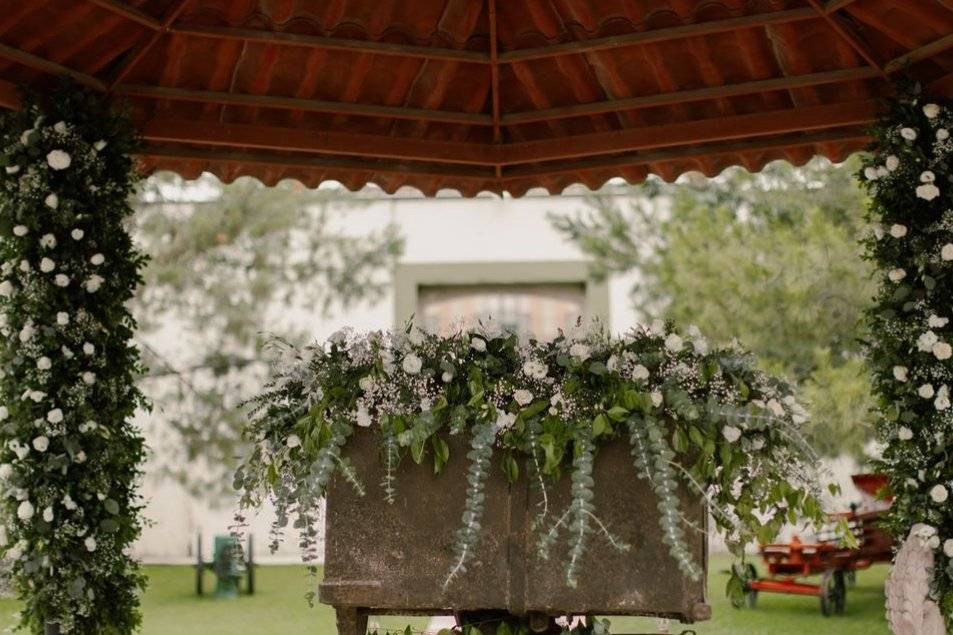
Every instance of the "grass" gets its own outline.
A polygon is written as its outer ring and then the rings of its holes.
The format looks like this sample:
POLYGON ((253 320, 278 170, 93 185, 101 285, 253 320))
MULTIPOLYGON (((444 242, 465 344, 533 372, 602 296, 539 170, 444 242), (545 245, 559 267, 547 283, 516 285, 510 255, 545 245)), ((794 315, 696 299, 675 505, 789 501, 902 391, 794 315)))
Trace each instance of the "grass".
MULTIPOLYGON (((191 568, 180 566, 150 566, 146 568, 151 583, 143 599, 144 635, 291 635, 296 633, 335 634, 333 610, 320 604, 310 609, 303 598, 309 580, 303 568, 288 566, 262 567, 258 569, 258 591, 255 596, 244 596, 236 601, 219 601, 210 595, 200 598, 194 595, 194 575, 191 568)), ((817 598, 773 595, 761 595, 757 609, 734 610, 723 596, 725 577, 720 571, 727 569, 729 560, 716 556, 711 563, 710 586, 714 620, 690 627, 700 635, 890 635, 884 617, 882 587, 886 572, 884 565, 859 574, 857 587, 848 590, 846 615, 828 618, 821 617, 817 598)), ((654 632, 658 630, 654 620, 614 618, 613 633, 654 632)), ((11 625, 18 604, 13 600, 0 600, 0 630, 11 625)), ((381 627, 399 628, 407 624, 407 618, 377 619, 381 627)), ((415 619, 411 624, 419 630, 427 622, 415 619)), ((205 588, 215 587, 210 573, 205 588)), ((680 633, 682 628, 675 623, 670 631, 680 633)))

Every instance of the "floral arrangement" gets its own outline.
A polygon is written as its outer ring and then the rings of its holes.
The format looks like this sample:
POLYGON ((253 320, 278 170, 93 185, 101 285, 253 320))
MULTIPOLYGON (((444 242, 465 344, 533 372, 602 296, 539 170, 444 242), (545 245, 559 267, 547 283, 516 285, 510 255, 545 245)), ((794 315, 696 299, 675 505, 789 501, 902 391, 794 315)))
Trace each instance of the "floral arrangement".
POLYGON ((868 256, 881 269, 882 283, 869 317, 872 336, 868 346, 881 406, 879 437, 886 446, 881 469, 890 475, 890 490, 896 497, 890 513, 891 525, 897 536, 905 536, 912 526, 921 525, 917 535, 936 552, 929 597, 939 605, 948 624, 953 628, 953 508, 948 500, 953 489, 953 462, 949 455, 953 434, 953 412, 950 392, 953 387, 953 305, 953 175, 949 161, 953 155, 953 108, 924 99, 912 88, 896 103, 874 131, 875 142, 861 177, 871 195, 870 219, 875 231, 866 242, 868 256))
POLYGON ((132 633, 139 625, 138 596, 144 578, 126 550, 140 534, 140 503, 134 491, 144 453, 143 440, 128 420, 143 398, 134 385, 140 369, 138 352, 130 343, 135 324, 125 305, 136 289, 143 260, 122 224, 132 210, 126 202, 138 178, 130 155, 137 142, 127 121, 94 96, 67 86, 42 101, 28 101, 20 111, 4 115, 0 124, 0 357, 0 552, 12 562, 13 584, 23 602, 21 626, 39 634, 51 624, 61 632, 95 635, 132 633))
POLYGON ((281 354, 265 392, 250 402, 255 406, 245 434, 254 447, 236 475, 242 510, 272 499, 278 511, 273 533, 276 541, 291 518, 301 531, 304 560, 315 560, 318 505, 336 471, 363 497, 367 488, 346 457, 345 444, 356 428, 370 428, 379 438, 386 474, 380 494, 392 501, 398 484, 398 466, 402 460, 431 461, 437 473, 450 459, 446 435, 465 435, 469 442, 466 500, 446 585, 465 573, 479 542, 490 461, 497 452, 511 481, 523 474, 538 483, 545 495, 535 525, 539 533, 539 552, 544 558, 561 530, 569 533, 565 583, 574 587, 589 539, 600 536, 621 551, 628 549, 602 523, 593 504, 592 468, 601 442, 621 438, 629 442, 638 475, 651 483, 660 503, 659 531, 683 574, 696 580, 703 572, 686 543, 687 526, 675 492, 682 482, 708 503, 716 521, 738 552, 753 536, 769 541, 785 522, 822 518, 809 466, 815 459, 798 431, 805 417, 788 384, 759 372, 750 357, 736 349, 712 350, 696 328, 684 337, 661 322, 615 339, 597 330, 577 330, 548 342, 524 341, 489 319, 476 328, 445 337, 414 330, 361 335, 344 329, 325 342, 299 349, 277 341, 281 354), (566 470, 572 481, 572 503, 565 509, 549 509, 545 489, 566 470))

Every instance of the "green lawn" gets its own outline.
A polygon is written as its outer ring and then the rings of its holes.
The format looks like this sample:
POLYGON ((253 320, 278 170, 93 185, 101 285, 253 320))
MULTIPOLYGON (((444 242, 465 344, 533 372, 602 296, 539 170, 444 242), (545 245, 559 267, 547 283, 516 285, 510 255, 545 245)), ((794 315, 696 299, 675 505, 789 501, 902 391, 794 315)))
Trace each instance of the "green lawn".
MULTIPOLYGON (((194 580, 191 568, 178 566, 148 566, 147 570, 151 583, 143 601, 145 619, 143 633, 147 635, 292 635, 297 634, 334 635, 333 611, 320 605, 310 610, 303 598, 309 580, 302 568, 287 566, 258 568, 258 594, 235 601, 217 601, 211 597, 198 598, 193 594, 194 580)), ((723 590, 726 577, 720 572, 728 567, 728 560, 716 557, 712 560, 710 582, 714 617, 713 621, 692 627, 701 635, 890 635, 884 619, 882 587, 887 568, 882 566, 860 574, 857 586, 849 591, 845 616, 826 618, 820 616, 817 599, 763 594, 756 610, 734 610, 724 598, 723 590)), ((613 633, 656 632, 654 620, 618 619, 613 620, 613 633)), ((11 614, 18 608, 14 600, 0 600, 0 631, 12 623, 11 614)), ((384 627, 395 627, 406 624, 406 618, 379 620, 384 627)), ((418 629, 427 623, 416 619, 412 624, 418 629)), ((672 633, 682 632, 678 625, 672 626, 672 633)), ((207 580, 207 587, 215 584, 210 576, 207 580)))

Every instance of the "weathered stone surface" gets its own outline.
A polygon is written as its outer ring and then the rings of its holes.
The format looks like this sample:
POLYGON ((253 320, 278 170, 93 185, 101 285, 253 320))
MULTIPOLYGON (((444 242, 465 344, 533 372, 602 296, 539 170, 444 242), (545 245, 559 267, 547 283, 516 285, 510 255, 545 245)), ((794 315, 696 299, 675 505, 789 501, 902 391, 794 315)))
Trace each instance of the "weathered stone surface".
MULTIPOLYGON (((523 478, 510 488, 496 460, 486 490, 486 510, 477 558, 468 567, 468 571, 444 589, 443 584, 453 561, 452 547, 463 510, 466 487, 466 439, 450 436, 451 460, 441 475, 434 475, 430 462, 418 466, 406 457, 398 469, 397 499, 394 505, 387 504, 378 485, 384 474, 376 436, 361 430, 351 438, 345 452, 368 488, 368 495, 360 499, 342 478, 333 479, 328 496, 325 578, 320 590, 321 601, 339 607, 359 608, 374 613, 451 613, 464 611, 503 610, 519 616, 532 612, 555 614, 652 615, 692 622, 709 617, 704 579, 693 583, 682 575, 660 538, 656 497, 646 482, 637 479, 626 442, 619 441, 600 447, 594 470, 597 513, 613 533, 633 547, 620 555, 600 535, 591 534, 576 589, 566 586, 563 563, 566 550, 565 529, 546 563, 536 556, 538 533, 531 528, 542 495, 523 478)), ((569 476, 548 489, 551 521, 563 512, 570 500, 569 476)), ((706 510, 698 498, 682 491, 683 507, 687 519, 699 526, 706 526, 706 510)), ((706 536, 688 528, 687 533, 698 561, 707 560, 706 536)))

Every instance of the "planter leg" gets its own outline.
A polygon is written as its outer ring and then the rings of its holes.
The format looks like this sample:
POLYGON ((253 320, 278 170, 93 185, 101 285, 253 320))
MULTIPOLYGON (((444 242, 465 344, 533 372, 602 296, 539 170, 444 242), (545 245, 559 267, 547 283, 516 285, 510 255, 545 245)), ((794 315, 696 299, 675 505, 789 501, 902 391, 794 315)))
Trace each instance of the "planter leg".
POLYGON ((338 635, 366 635, 368 618, 367 614, 356 608, 342 608, 340 607, 336 609, 336 616, 338 635))

